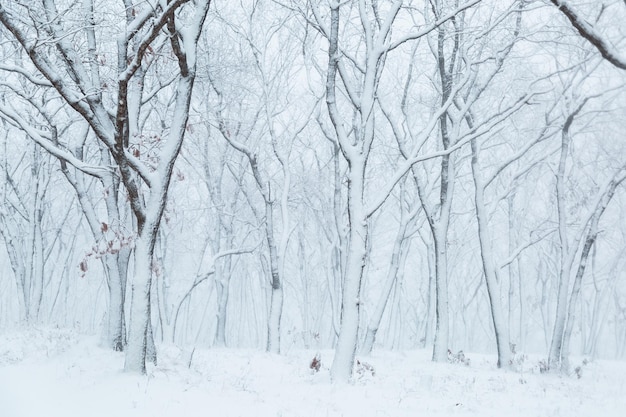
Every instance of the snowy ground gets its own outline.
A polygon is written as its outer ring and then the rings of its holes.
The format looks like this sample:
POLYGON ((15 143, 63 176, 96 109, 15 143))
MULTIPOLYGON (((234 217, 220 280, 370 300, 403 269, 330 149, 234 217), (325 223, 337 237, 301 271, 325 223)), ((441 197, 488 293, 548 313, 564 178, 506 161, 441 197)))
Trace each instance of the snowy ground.
POLYGON ((123 355, 100 348, 95 338, 79 336, 69 330, 34 330, 0 335, 0 417, 119 417, 272 416, 360 416, 543 416, 624 416, 626 412, 626 362, 595 361, 583 366, 582 378, 539 374, 537 360, 526 359, 522 367, 524 372, 495 370, 493 357, 468 354, 470 365, 431 363, 427 351, 393 352, 377 352, 364 360, 374 368, 375 375, 368 371, 357 374, 354 383, 344 386, 330 385, 328 368, 332 357, 332 352, 322 352, 322 369, 316 374, 308 368, 315 351, 290 351, 281 356, 242 350, 195 350, 189 367, 190 352, 173 347, 160 346, 160 367, 150 367, 147 377, 122 374, 123 355))

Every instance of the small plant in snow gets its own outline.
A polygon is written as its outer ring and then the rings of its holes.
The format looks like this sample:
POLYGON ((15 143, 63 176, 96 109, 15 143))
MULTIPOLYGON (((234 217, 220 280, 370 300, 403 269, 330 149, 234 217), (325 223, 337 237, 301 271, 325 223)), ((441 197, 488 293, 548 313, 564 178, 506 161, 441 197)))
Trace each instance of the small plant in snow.
POLYGON ((361 380, 364 377, 369 376, 374 377, 375 375, 375 371, 374 367, 370 364, 366 362, 362 362, 358 360, 356 362, 356 373, 361 380))
POLYGON ((548 373, 550 368, 549 367, 548 363, 544 360, 540 360, 538 363, 539 372, 542 374, 548 373))
POLYGON ((583 373, 582 366, 579 366, 575 368, 574 372, 578 379, 581 379, 583 373))
POLYGON ((454 354, 449 348, 448 350, 448 362, 451 363, 457 364, 458 363, 468 366, 470 365, 470 359, 465 356, 463 351, 461 349, 458 353, 454 354))
POLYGON ((321 355, 318 353, 317 353, 310 363, 309 367, 313 372, 314 373, 319 372, 319 371, 321 367, 321 355))
POLYGON ((515 352, 515 344, 511 344, 511 348, 513 355, 513 357, 509 363, 515 371, 519 372, 520 376, 519 380, 520 384, 526 384, 527 382, 524 376, 525 370, 526 372, 525 366, 528 360, 528 356, 524 354, 515 352))
POLYGON ((586 358, 584 358, 581 365, 577 366, 574 370, 574 373, 578 379, 581 379, 583 375, 583 368, 589 364, 591 362, 586 358))
POLYGON ((513 352, 514 354, 513 358, 511 359, 510 363, 516 371, 523 373, 524 369, 524 367, 528 358, 528 356, 524 354, 513 352))

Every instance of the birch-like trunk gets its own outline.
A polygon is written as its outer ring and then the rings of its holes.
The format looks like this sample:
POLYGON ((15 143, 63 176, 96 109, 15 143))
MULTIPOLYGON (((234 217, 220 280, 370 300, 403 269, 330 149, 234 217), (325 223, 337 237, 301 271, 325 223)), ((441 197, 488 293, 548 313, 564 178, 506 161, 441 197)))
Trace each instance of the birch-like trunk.
POLYGON ((425 331, 423 347, 434 346, 434 336, 433 319, 436 314, 435 307, 436 309, 435 296, 436 291, 435 260, 435 251, 433 243, 424 240, 427 248, 428 268, 428 275, 429 277, 428 281, 427 304, 427 313, 425 327, 425 331))
POLYGON ((231 259, 229 255, 224 261, 218 272, 217 267, 216 268, 216 286, 218 307, 217 310, 217 319, 214 345, 218 347, 226 347, 226 330, 227 308, 228 304, 231 268, 231 259))
POLYGON ((565 182, 565 173, 570 142, 570 128, 576 115, 582 108, 584 102, 568 116, 561 131, 561 143, 559 163, 556 179, 556 190, 559 238, 560 246, 560 263, 559 267, 557 301, 556 312, 549 353, 548 362, 550 368, 555 370, 561 368, 561 353, 567 317, 567 309, 571 270, 574 257, 578 247, 570 248, 567 231, 567 216, 565 182))
POLYGON ((577 269, 569 301, 566 320, 566 324, 563 331, 560 355, 560 368, 561 372, 569 373, 570 341, 576 317, 576 311, 581 292, 582 282, 591 249, 597 240, 599 222, 606 208, 612 199, 617 188, 626 178, 624 172, 626 165, 618 170, 605 187, 600 192, 598 201, 588 220, 589 224, 585 231, 584 244, 577 262, 577 269))
POLYGON ((268 333, 266 350, 271 353, 280 353, 280 325, 282 316, 283 300, 283 290, 279 271, 278 254, 274 235, 273 212, 273 205, 268 196, 265 202, 265 212, 266 218, 265 220, 267 241, 270 254, 271 290, 270 309, 268 319, 268 333))
POLYGON ((488 221, 488 214, 485 206, 484 195, 485 185, 481 175, 481 171, 479 163, 479 151, 477 142, 474 138, 471 142, 472 155, 471 160, 472 173, 475 187, 475 206, 477 218, 482 265, 489 298, 490 306, 496 341, 498 356, 497 367, 509 367, 512 363, 512 357, 511 350, 509 346, 509 331, 502 307, 501 290, 501 282, 495 261, 493 250, 493 237, 489 228, 488 221))
POLYGON ((597 200, 588 213, 586 219, 582 221, 580 229, 576 231, 571 245, 568 236, 568 230, 565 183, 565 175, 568 153, 571 141, 570 130, 575 118, 583 108, 589 98, 585 98, 570 113, 566 119, 561 131, 561 149, 558 169, 556 179, 556 186, 560 250, 560 261, 557 306, 548 359, 550 369, 567 373, 569 365, 569 345, 574 318, 575 306, 579 295, 581 282, 584 272, 589 252, 595 240, 599 220, 614 194, 616 188, 624 179, 624 165, 619 169, 597 194, 597 200), (573 288, 570 294, 570 286, 571 274, 576 268, 576 274, 573 288), (584 242, 579 256, 580 242, 584 242))
POLYGON ((449 307, 447 271, 447 220, 444 225, 439 224, 436 228, 433 234, 435 253, 435 330, 432 360, 436 362, 444 362, 448 360, 449 337, 449 307))

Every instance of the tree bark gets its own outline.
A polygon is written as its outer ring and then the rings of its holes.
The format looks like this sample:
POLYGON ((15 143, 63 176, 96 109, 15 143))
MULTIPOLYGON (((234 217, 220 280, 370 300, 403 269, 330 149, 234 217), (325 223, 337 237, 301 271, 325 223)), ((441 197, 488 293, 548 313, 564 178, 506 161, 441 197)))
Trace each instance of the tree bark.
POLYGON ((472 153, 471 164, 474 183, 475 199, 475 206, 477 218, 482 265, 489 298, 493 326, 495 334, 498 357, 497 368, 508 367, 512 364, 512 357, 511 350, 509 346, 509 332, 502 307, 501 292, 501 283, 494 257, 492 244, 493 240, 487 221, 487 212, 484 199, 484 192, 485 186, 481 177, 479 161, 479 151, 477 142, 474 138, 471 142, 471 147, 472 153))

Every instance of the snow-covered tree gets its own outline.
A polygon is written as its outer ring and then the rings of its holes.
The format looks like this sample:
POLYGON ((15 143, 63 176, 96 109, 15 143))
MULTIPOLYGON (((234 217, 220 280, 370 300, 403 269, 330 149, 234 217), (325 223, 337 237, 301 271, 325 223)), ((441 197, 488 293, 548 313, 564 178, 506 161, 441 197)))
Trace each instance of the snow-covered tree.
MULTIPOLYGON (((106 9, 103 4, 85 0, 81 9, 66 1, 44 0, 40 2, 0 4, 0 21, 29 57, 39 76, 46 80, 69 107, 86 122, 96 138, 106 147, 116 165, 101 169, 115 169, 123 184, 135 219, 134 272, 131 280, 132 292, 129 333, 125 367, 127 371, 144 372, 150 324, 150 294, 152 271, 152 255, 167 198, 167 193, 175 162, 185 135, 196 72, 196 47, 211 0, 192 2, 187 0, 142 2, 136 4, 128 0, 117 6, 117 15, 125 17, 121 26, 97 24, 104 16, 94 11, 106 9), (160 128, 149 125, 149 111, 146 105, 151 100, 163 99, 166 94, 171 102, 170 117, 167 124, 160 128), (173 87, 169 89, 165 83, 173 81, 157 76, 165 69, 164 54, 171 54, 176 63, 173 87), (102 61, 113 58, 116 66, 102 68, 102 61), (157 75, 149 84, 146 74, 153 70, 157 75), (78 42, 84 36, 85 42, 78 42)), ((44 132, 44 139, 56 146, 48 134, 44 132)), ((66 162, 75 162, 71 157, 66 162)))

